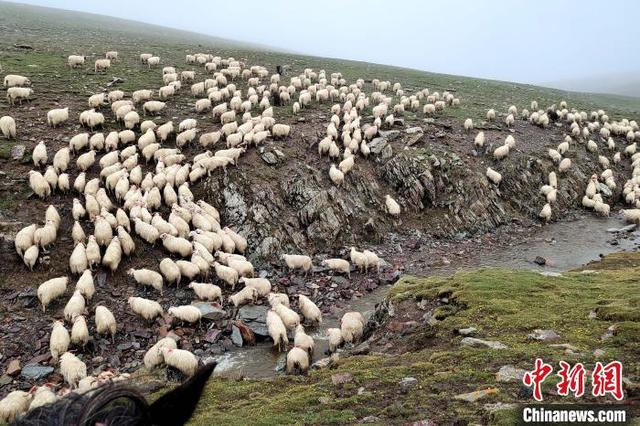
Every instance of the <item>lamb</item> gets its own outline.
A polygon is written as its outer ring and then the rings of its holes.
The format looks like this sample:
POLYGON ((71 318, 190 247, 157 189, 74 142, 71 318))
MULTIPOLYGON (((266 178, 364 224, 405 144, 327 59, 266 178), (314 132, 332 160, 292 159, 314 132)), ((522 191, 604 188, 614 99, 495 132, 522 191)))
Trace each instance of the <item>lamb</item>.
POLYGON ((299 295, 299 305, 300 311, 305 319, 311 322, 318 324, 322 322, 322 314, 320 310, 308 297, 303 295, 299 295))
POLYGON ((39 286, 37 292, 37 296, 41 303, 43 308, 43 312, 46 312, 46 308, 52 301, 61 296, 65 293, 68 282, 68 277, 56 277, 58 278, 53 278, 46 281, 39 286))
POLYGON ((102 260, 102 264, 110 269, 111 269, 112 273, 116 271, 118 267, 122 257, 122 248, 119 241, 119 237, 115 236, 108 245, 102 260))
POLYGON ((279 315, 287 329, 292 330, 296 328, 300 323, 300 316, 294 311, 288 307, 281 303, 275 303, 271 308, 279 315))
POLYGON ((494 150, 493 155, 496 160, 501 160, 506 157, 509 153, 510 149, 509 145, 506 144, 499 147, 494 150))
POLYGON ((365 323, 364 318, 359 312, 347 312, 342 316, 340 323, 341 332, 344 343, 357 343, 362 337, 365 323))
POLYGON ((160 292, 161 296, 163 293, 163 278, 161 274, 155 271, 147 269, 136 269, 138 270, 132 268, 127 271, 128 275, 132 276, 137 283, 142 285, 149 286, 160 292))
POLYGON ((8 424, 12 423, 22 414, 28 411, 32 396, 31 394, 20 390, 10 392, 4 399, 0 400, 0 422, 8 424))
POLYGON ((298 347, 294 347, 288 352, 287 357, 287 374, 306 374, 308 370, 309 366, 309 358, 308 354, 305 350, 298 347))
POLYGON ((193 376, 198 368, 198 359, 190 352, 186 350, 176 349, 164 346, 161 350, 166 364, 177 369, 187 376, 193 376))
POLYGON ((0 130, 5 138, 10 139, 16 139, 16 123, 14 119, 10 116, 2 116, 0 119, 0 130))
POLYGON ((220 287, 209 283, 202 283, 192 282, 187 286, 195 291, 194 292, 199 299, 209 301, 217 300, 222 298, 222 293, 220 287))
POLYGON ((23 261, 27 267, 29 267, 30 271, 34 271, 33 270, 34 267, 37 262, 39 255, 39 250, 38 246, 34 245, 32 245, 25 251, 23 257, 23 261))
POLYGON ((502 179, 502 175, 501 174, 490 167, 487 167, 486 175, 488 179, 492 182, 497 186, 499 186, 502 179))
POLYGON ((337 351, 338 347, 343 343, 342 333, 339 328, 330 328, 326 330, 329 342, 329 353, 333 353, 337 351))
POLYGON ((128 302, 132 311, 136 314, 144 318, 145 320, 150 321, 158 316, 163 314, 163 308, 158 302, 151 300, 139 297, 129 297, 128 302))
POLYGON ((177 349, 177 345, 174 339, 170 337, 166 337, 161 339, 152 346, 145 354, 143 360, 145 365, 147 369, 151 369, 156 367, 160 365, 164 362, 164 357, 162 351, 163 348, 177 349))
POLYGON ((77 315, 73 320, 73 324, 71 334, 71 342, 76 345, 85 346, 89 339, 89 333, 85 317, 81 315, 77 315))
POLYGON ((53 328, 50 337, 49 348, 54 362, 57 362, 60 355, 66 352, 70 343, 70 336, 64 325, 61 321, 54 321, 53 328))
POLYGON ((85 247, 83 243, 78 243, 73 250, 69 260, 69 266, 72 274, 81 274, 88 269, 88 260, 87 260, 85 247))
POLYGON ((272 310, 268 310, 266 317, 266 323, 269 335, 274 342, 274 346, 278 346, 278 351, 283 352, 288 344, 287 330, 279 315, 272 310))
POLYGON ((285 138, 289 136, 291 129, 292 128, 288 125, 282 124, 275 124, 272 129, 271 131, 274 138, 280 139, 281 138, 285 138))
POLYGON ((184 322, 191 323, 201 322, 202 315, 201 311, 196 306, 190 305, 182 305, 184 306, 169 307, 168 313, 178 319, 184 322))
POLYGON ((333 271, 339 272, 347 274, 348 278, 350 278, 350 264, 347 260, 335 258, 336 259, 326 259, 322 261, 322 265, 326 266, 333 271))
POLYGON ((80 380, 86 377, 86 365, 80 359, 70 352, 65 352, 61 357, 60 370, 66 382, 69 383, 72 389, 76 388, 80 380))
POLYGON ((240 277, 239 282, 244 284, 248 287, 254 287, 257 291, 258 297, 264 297, 269 295, 271 291, 272 287, 270 281, 265 278, 252 278, 240 277))
POLYGON ((293 255, 283 254, 281 257, 285 262, 287 266, 290 270, 301 269, 307 274, 310 272, 313 266, 312 261, 310 257, 305 255, 293 255))
POLYGON ((53 109, 47 112, 47 122, 50 126, 55 127, 67 121, 69 117, 69 107, 59 109, 53 109))
POLYGON ((104 306, 100 305, 95 307, 95 320, 96 330, 98 334, 110 334, 113 342, 116 333, 117 327, 116 321, 114 316, 110 310, 104 306))
POLYGON ((95 293, 95 288, 91 270, 87 269, 83 273, 78 280, 75 287, 75 291, 78 291, 85 299, 90 300, 95 293))
POLYGON ((295 332, 294 337, 294 346, 303 350, 308 353, 309 357, 312 357, 314 350, 315 344, 313 338, 305 333, 304 327, 302 325, 298 325, 295 332))
POLYGON ((543 207, 538 216, 546 222, 548 222, 551 218, 552 212, 551 207, 549 203, 548 203, 543 206, 543 207))
POLYGON ((238 292, 230 296, 229 299, 233 304, 236 307, 249 303, 255 303, 258 296, 258 291, 255 287, 247 286, 238 292))

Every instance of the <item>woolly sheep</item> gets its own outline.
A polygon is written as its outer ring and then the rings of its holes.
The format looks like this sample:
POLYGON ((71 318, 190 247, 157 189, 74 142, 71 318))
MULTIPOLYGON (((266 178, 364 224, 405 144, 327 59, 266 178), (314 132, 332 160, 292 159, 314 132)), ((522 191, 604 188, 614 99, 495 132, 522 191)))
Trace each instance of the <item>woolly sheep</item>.
POLYGON ((159 303, 155 301, 139 297, 129 297, 128 302, 131 309, 134 313, 142 317, 148 321, 152 320, 158 316, 163 314, 163 309, 159 303))
POLYGON ((474 126, 471 118, 468 118, 464 121, 463 126, 464 128, 467 132, 473 129, 474 126))
POLYGON ((72 274, 76 274, 81 275, 88 267, 88 263, 86 255, 85 247, 83 243, 78 243, 75 247, 69 259, 69 266, 72 274))
POLYGON ((85 377, 86 377, 86 365, 80 359, 70 352, 66 352, 61 356, 60 367, 60 371, 67 383, 69 383, 72 389, 76 388, 79 381, 85 377))
POLYGON ((75 289, 77 291, 84 297, 88 300, 92 300, 91 299, 95 293, 95 288, 91 270, 87 269, 83 273, 78 280, 76 284, 75 289))
POLYGON ((546 222, 548 222, 551 218, 552 211, 549 203, 548 203, 543 206, 543 207, 538 216, 546 222))
POLYGON ((64 122, 68 120, 69 116, 69 107, 59 109, 53 109, 47 112, 47 122, 50 126, 55 127, 64 122))
POLYGON ((287 266, 290 270, 301 269, 307 274, 311 270, 313 265, 310 257, 305 255, 295 255, 283 254, 281 257, 285 262, 287 266))
POLYGON ((569 158, 565 158, 560 161, 559 168, 559 172, 562 173, 566 172, 571 166, 571 161, 569 158))
POLYGON ((284 138, 288 137, 290 132, 291 128, 289 125, 281 124, 275 124, 272 129, 272 134, 274 138, 284 138))
POLYGON ((104 306, 100 305, 95 307, 95 318, 96 332, 99 334, 110 334, 113 341, 117 328, 116 320, 114 316, 110 310, 104 306))
POLYGON ((340 322, 340 326, 342 337, 344 342, 349 343, 357 343, 361 338, 363 334, 364 326, 365 322, 363 316, 358 312, 348 312, 343 315, 340 322))
POLYGON ((164 362, 164 356, 162 352, 162 348, 168 348, 177 349, 177 345, 174 339, 170 337, 164 337, 154 344, 145 354, 143 358, 143 361, 147 369, 151 369, 156 367, 160 365, 164 362))
POLYGON ((202 317, 202 313, 196 306, 190 305, 185 305, 181 306, 169 307, 168 313, 181 321, 188 323, 193 323, 200 322, 202 317))
POLYGON ((339 328, 328 328, 326 331, 328 337, 329 345, 329 353, 334 353, 343 342, 342 333, 339 328))
POLYGON ((0 119, 0 130, 5 138, 10 139, 16 139, 16 124, 14 119, 10 116, 2 116, 0 119))
POLYGON ((9 392, 6 397, 0 400, 0 422, 8 424, 12 423, 22 414, 28 411, 32 396, 31 394, 20 390, 9 392))
POLYGON ((274 346, 277 346, 279 351, 281 352, 285 350, 288 343, 287 330, 279 315, 272 310, 268 310, 266 316, 266 323, 268 332, 270 336, 274 342, 274 346))
POLYGON ((270 293, 272 288, 271 284, 268 279, 264 278, 254 278, 240 277, 239 282, 244 284, 248 287, 254 287, 257 291, 257 295, 260 297, 268 296, 270 293))
POLYGON ((177 369, 187 376, 192 376, 196 372, 198 365, 198 360, 192 353, 186 350, 170 348, 165 346, 161 350, 166 364, 177 369))
POLYGON ((149 244, 154 244, 159 237, 159 233, 157 229, 153 226, 145 222, 138 218, 134 220, 135 225, 134 228, 137 235, 138 235, 149 244))
POLYGON ((33 410, 39 407, 45 406, 53 403, 57 401, 58 397, 51 389, 51 384, 46 384, 36 388, 35 391, 31 390, 33 394, 33 398, 29 406, 29 410, 33 410))
POLYGON ((309 357, 307 351, 298 347, 293 347, 287 354, 287 374, 306 374, 308 370, 309 366, 309 357))
POLYGON ((222 293, 220 287, 209 283, 203 283, 191 282, 188 286, 188 288, 191 288, 200 300, 212 301, 217 300, 222 298, 222 293))
POLYGON ((498 172, 494 170, 490 167, 488 167, 486 173, 487 178, 496 185, 499 185, 502 179, 502 175, 498 172))
POLYGON ((28 100, 33 93, 33 89, 29 88, 15 87, 11 87, 7 89, 7 98, 10 105, 15 105, 16 100, 21 104, 24 99, 28 100))
POLYGON ((58 362, 59 356, 66 352, 70 343, 70 336, 67 330, 64 325, 61 321, 55 321, 53 325, 52 331, 50 336, 49 347, 54 362, 58 362))
POLYGON ((287 329, 292 330, 296 328, 300 323, 300 316, 294 311, 288 307, 281 303, 277 303, 272 306, 273 311, 279 315, 287 329))
POLYGON ((155 271, 147 269, 132 269, 127 270, 128 275, 132 276, 137 283, 142 285, 149 286, 160 292, 161 296, 163 293, 163 278, 161 274, 155 271))
POLYGON ((169 252, 180 255, 182 257, 187 257, 191 255, 193 251, 192 246, 190 242, 184 238, 179 237, 175 237, 169 234, 163 234, 159 236, 163 245, 169 252))
POLYGON ((294 336, 294 347, 302 349, 308 353, 309 357, 312 357, 314 350, 315 345, 314 341, 312 337, 305 333, 304 327, 301 325, 297 325, 294 336))
POLYGON ((121 260, 122 254, 122 248, 119 241, 119 239, 116 235, 111 241, 107 247, 104 255, 102 261, 102 265, 108 267, 114 273, 117 269, 121 260))
POLYGON ((483 131, 480 131, 476 136, 474 139, 474 145, 479 148, 482 148, 485 142, 485 136, 483 131))
POLYGON ((326 266, 333 271, 335 271, 347 274, 348 278, 350 278, 350 264, 347 260, 335 258, 336 259, 326 259, 322 261, 322 265, 326 266))
POLYGON ((39 254, 39 250, 38 246, 34 245, 32 245, 25 251, 24 252, 23 257, 23 261, 28 268, 33 272, 33 268, 37 262, 39 254))
POLYGON ((89 339, 89 333, 85 317, 81 315, 77 315, 73 320, 73 324, 71 332, 71 342, 76 345, 85 346, 89 339))
POLYGON ((322 314, 320 310, 308 297, 303 295, 299 295, 299 305, 300 311, 305 319, 311 322, 318 324, 322 322, 322 314))
POLYGON ((401 210, 400 206, 389 194, 385 195, 385 212, 393 216, 397 216, 400 214, 401 210))
POLYGON ((188 279, 192 279, 202 272, 199 267, 195 264, 189 261, 183 260, 179 260, 175 262, 180 270, 181 277, 185 277, 188 279))
POLYGON ((495 110, 493 109, 489 109, 487 112, 486 117, 488 121, 492 121, 495 120, 496 114, 495 110))
POLYGON ((43 312, 45 312, 48 305, 55 299, 63 295, 66 290, 68 282, 68 277, 58 277, 47 280, 38 286, 37 295, 41 303, 43 308, 43 312))
POLYGON ((4 86, 5 88, 9 88, 17 86, 28 86, 32 83, 31 82, 27 77, 19 75, 7 74, 4 78, 4 86))

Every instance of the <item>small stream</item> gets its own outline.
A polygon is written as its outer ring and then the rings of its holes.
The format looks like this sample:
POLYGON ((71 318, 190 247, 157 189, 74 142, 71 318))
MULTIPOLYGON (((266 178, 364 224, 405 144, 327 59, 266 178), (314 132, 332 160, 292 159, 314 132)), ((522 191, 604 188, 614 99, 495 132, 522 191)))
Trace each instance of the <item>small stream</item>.
MULTIPOLYGON (((459 270, 470 270, 482 267, 498 267, 558 272, 575 268, 598 259, 603 255, 620 251, 629 251, 640 245, 640 233, 636 232, 628 234, 628 238, 620 238, 617 245, 609 244, 615 235, 607 231, 612 228, 619 229, 626 225, 622 220, 615 218, 604 219, 591 216, 586 216, 578 220, 554 223, 543 227, 527 241, 521 244, 493 248, 489 251, 480 253, 477 256, 454 262, 449 265, 435 268, 425 275, 449 275, 459 270), (543 266, 538 265, 532 261, 537 255, 547 259, 547 264, 543 266)), ((278 367, 282 368, 286 355, 278 353, 269 342, 263 342, 256 345, 232 350, 217 357, 216 375, 227 377, 238 377, 265 378, 279 374, 278 367)), ((324 315, 321 327, 305 330, 314 338, 316 345, 312 362, 325 357, 328 344, 325 333, 326 328, 337 327, 341 316, 348 311, 359 311, 366 317, 385 296, 390 287, 384 286, 378 288, 362 297, 348 301, 344 308, 330 315, 324 315)), ((407 270, 408 275, 416 271, 407 270)))

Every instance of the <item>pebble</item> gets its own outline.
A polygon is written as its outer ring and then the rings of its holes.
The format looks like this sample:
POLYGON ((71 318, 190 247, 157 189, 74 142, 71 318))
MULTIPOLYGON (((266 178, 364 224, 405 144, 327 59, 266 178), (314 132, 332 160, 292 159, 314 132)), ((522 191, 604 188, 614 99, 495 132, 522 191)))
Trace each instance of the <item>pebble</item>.
POLYGON ((460 329, 457 330, 460 335, 467 336, 471 336, 476 334, 477 330, 475 327, 469 327, 460 329))

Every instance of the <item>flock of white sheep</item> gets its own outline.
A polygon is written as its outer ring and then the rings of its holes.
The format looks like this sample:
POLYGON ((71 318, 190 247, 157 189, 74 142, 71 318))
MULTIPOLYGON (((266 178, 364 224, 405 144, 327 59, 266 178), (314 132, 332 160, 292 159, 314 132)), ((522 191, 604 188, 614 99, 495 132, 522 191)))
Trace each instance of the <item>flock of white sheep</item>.
MULTIPOLYGON (((162 68, 162 85, 158 90, 142 89, 134 91, 129 99, 120 89, 93 95, 86 101, 90 109, 78 113, 79 123, 90 131, 70 136, 68 145, 51 154, 44 141, 38 143, 31 154, 34 167, 29 173, 29 184, 35 195, 45 199, 56 191, 78 193, 70 208, 74 222, 70 233, 75 246, 69 258, 70 275, 78 277, 73 291, 64 307, 64 320, 54 321, 50 339, 50 352, 69 388, 56 393, 47 384, 30 392, 14 391, 0 402, 0 419, 9 421, 24 411, 50 402, 69 391, 84 392, 118 377, 88 376, 86 364, 73 352, 81 352, 90 338, 87 315, 95 290, 93 272, 101 266, 115 273, 124 257, 133 255, 137 247, 131 232, 150 245, 159 242, 169 255, 154 268, 131 269, 126 272, 137 283, 162 293, 164 286, 188 281, 195 299, 223 302, 223 285, 234 291, 238 282, 244 288, 226 298, 235 308, 265 298, 271 306, 266 319, 269 334, 280 351, 289 349, 289 332, 293 337, 293 347, 287 352, 287 372, 307 373, 314 350, 314 339, 306 333, 302 323, 319 324, 323 314, 311 299, 301 294, 297 296, 299 314, 291 308, 287 294, 274 292, 268 279, 254 277, 254 267, 244 256, 248 240, 222 223, 218 210, 207 202, 195 199, 190 187, 216 170, 239 164, 240 157, 251 147, 264 144, 268 138, 283 139, 290 137, 291 126, 276 122, 270 98, 277 95, 284 104, 297 94, 293 109, 297 113, 314 101, 344 99, 344 106, 333 105, 332 138, 338 139, 337 129, 341 126, 346 163, 340 162, 340 174, 352 169, 356 152, 368 155, 367 141, 377 134, 381 116, 390 100, 377 91, 371 96, 377 102, 375 124, 360 127, 360 113, 370 102, 361 90, 364 81, 347 87, 340 74, 332 74, 330 85, 322 71, 305 70, 303 75, 292 77, 289 86, 279 86, 280 78, 260 66, 247 67, 233 58, 224 59, 207 54, 187 55, 186 64, 201 64, 208 79, 196 83, 196 70, 177 72, 174 66, 162 68), (144 114, 161 115, 167 101, 182 88, 182 82, 190 82, 196 113, 210 113, 221 129, 200 135, 198 142, 204 150, 224 141, 227 148, 201 152, 188 161, 181 148, 196 141, 198 121, 188 117, 176 126, 170 121, 158 125, 154 120, 141 120, 139 106, 144 114), (94 130, 107 124, 108 108, 124 129, 106 134, 94 130), (239 90, 233 81, 239 77, 246 81, 246 91, 239 90), (165 145, 175 134, 175 148, 165 145), (164 205, 170 212, 166 219, 160 211, 164 205), (72 161, 78 174, 70 177, 72 161), (259 84, 268 77, 270 86, 259 84), (213 268, 215 279, 208 277, 213 268)), ((43 227, 35 224, 24 227, 15 236, 15 250, 28 268, 33 271, 43 251, 55 244, 60 232, 61 217, 54 204, 45 210, 43 227)), ((147 369, 167 364, 190 376, 198 369, 198 357, 179 347, 171 337, 164 337, 148 350, 143 359, 147 369)), ((351 248, 350 259, 324 259, 321 263, 334 272, 350 276, 352 265, 363 272, 372 269, 379 272, 381 261, 373 251, 351 248)), ((326 330, 332 352, 344 343, 357 343, 362 337, 365 321, 359 312, 346 312, 339 327, 326 330)), ((38 286, 37 293, 43 310, 67 294, 70 276, 53 277, 38 286)), ((29 78, 8 74, 4 79, 9 104, 21 103, 33 94, 29 78)), ((115 337, 119 322, 107 305, 93 306, 96 334, 115 337)), ((130 311, 150 322, 166 311, 157 301, 140 297, 129 297, 130 311)), ((170 306, 166 313, 184 324, 198 324, 202 313, 193 305, 170 306)), ((285 254, 281 258, 290 270, 312 271, 312 258, 306 255, 285 254)), ((47 125, 61 127, 72 117, 69 107, 47 111, 47 125)), ((13 116, 0 117, 0 129, 6 138, 16 138, 19 129, 13 116)), ((106 58, 96 60, 95 71, 108 68, 118 57, 117 52, 107 52, 106 58)), ((387 194, 385 204, 388 214, 399 215, 401 206, 387 194)), ((139 60, 151 66, 159 63, 159 57, 142 53, 139 60)), ((74 54, 67 59, 71 68, 83 65, 85 58, 74 54)), ((373 84, 383 92, 391 83, 377 81, 373 84)), ((400 106, 414 101, 404 97, 400 106)))

